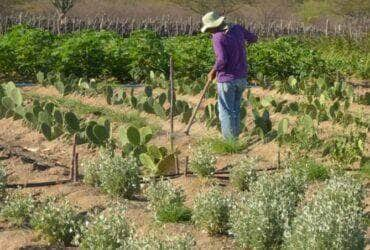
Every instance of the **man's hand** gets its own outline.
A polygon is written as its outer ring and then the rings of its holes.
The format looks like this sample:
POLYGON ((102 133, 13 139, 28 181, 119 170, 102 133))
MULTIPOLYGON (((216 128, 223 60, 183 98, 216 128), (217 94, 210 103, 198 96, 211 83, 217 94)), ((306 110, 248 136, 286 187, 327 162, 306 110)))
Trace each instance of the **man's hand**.
POLYGON ((212 69, 208 74, 208 81, 212 82, 216 78, 217 72, 215 69, 212 69))

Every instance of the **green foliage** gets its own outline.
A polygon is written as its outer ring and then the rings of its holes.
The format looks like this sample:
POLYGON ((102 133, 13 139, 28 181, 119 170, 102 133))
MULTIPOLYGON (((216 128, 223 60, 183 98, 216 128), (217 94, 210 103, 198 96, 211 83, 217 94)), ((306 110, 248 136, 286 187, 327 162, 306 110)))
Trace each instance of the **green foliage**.
POLYGON ((270 41, 258 43, 248 47, 249 63, 254 66, 250 68, 250 75, 256 77, 259 72, 271 79, 286 79, 292 75, 299 76, 299 78, 310 76, 318 76, 327 73, 331 73, 323 59, 321 58, 319 53, 306 44, 301 42, 297 37, 283 37, 270 41))
POLYGON ((214 174, 215 170, 216 162, 217 159, 211 151, 210 146, 206 144, 205 144, 197 146, 194 150, 193 148, 192 153, 190 160, 189 165, 190 170, 196 174, 202 177, 207 177, 214 174))
POLYGON ((173 154, 168 154, 167 149, 163 147, 159 148, 153 145, 152 145, 147 148, 147 153, 144 153, 140 154, 139 158, 141 163, 142 163, 145 168, 146 172, 152 177, 157 176, 155 175, 165 174, 167 173, 174 168, 175 164, 175 155, 173 154))
POLYGON ((153 135, 153 131, 148 127, 143 127, 139 129, 134 126, 130 126, 126 128, 126 127, 123 126, 119 128, 119 136, 120 142, 123 148, 123 154, 126 155, 132 154, 136 157, 139 157, 139 155, 146 152, 147 150, 147 144, 151 139, 153 135))
POLYGON ((172 186, 169 182, 162 180, 150 184, 146 191, 146 194, 149 200, 149 207, 153 210, 155 214, 155 218, 159 221, 164 222, 173 222, 186 221, 190 220, 191 216, 191 212, 188 208, 184 206, 185 196, 184 191, 180 188, 176 188, 172 186))
POLYGON ((136 239, 132 245, 131 246, 133 249, 138 250, 155 250, 159 249, 164 250, 189 250, 194 248, 195 242, 194 238, 188 235, 185 236, 167 237, 164 239, 155 235, 151 235, 147 236, 142 239, 136 239))
POLYGON ((102 75, 116 76, 117 78, 127 77, 128 58, 123 39, 113 32, 101 31, 82 31, 63 38, 58 45, 53 51, 53 55, 55 58, 55 70, 69 76, 72 74, 79 77, 96 77, 102 75))
POLYGON ((196 197, 194 203, 192 220, 193 220, 196 226, 207 231, 211 235, 226 233, 228 229, 229 225, 229 218, 231 206, 232 204, 230 199, 224 196, 219 188, 213 188, 201 193, 196 197))
POLYGON ((333 137, 325 143, 324 155, 330 155, 334 160, 341 163, 345 165, 351 164, 357 161, 361 160, 364 154, 366 137, 366 133, 362 132, 355 132, 351 131, 350 133, 338 134, 337 136, 333 137))
POLYGON ((99 177, 100 185, 103 191, 112 196, 121 197, 130 199, 136 193, 140 190, 140 186, 139 171, 136 159, 130 158, 132 157, 123 158, 119 156, 114 156, 106 162, 103 161, 101 167, 99 171, 99 177))
POLYGON ((100 174, 103 168, 109 167, 109 166, 112 160, 112 154, 108 151, 103 149, 99 151, 99 155, 97 159, 91 159, 87 160, 82 163, 82 166, 84 170, 84 182, 89 185, 96 187, 100 186, 101 185, 100 174))
POLYGON ((257 169, 256 171, 257 160, 252 158, 249 158, 245 157, 245 158, 237 162, 237 163, 230 171, 230 184, 239 191, 249 191, 252 185, 257 179, 257 169))
POLYGON ((309 181, 325 181, 325 180, 330 178, 329 168, 324 166, 324 165, 316 163, 313 159, 299 156, 299 159, 292 159, 285 163, 287 166, 293 169, 293 171, 300 175, 304 178, 309 181))
POLYGON ((8 221, 13 225, 20 227, 28 224, 30 220, 31 216, 35 209, 35 201, 31 196, 27 197, 23 197, 19 195, 15 195, 7 198, 2 208, 0 213, 1 217, 7 221, 8 221))
POLYGON ((149 79, 151 71, 157 72, 168 73, 168 56, 165 52, 163 43, 161 39, 155 32, 148 30, 139 30, 132 32, 125 45, 129 54, 130 64, 129 63, 130 70, 130 74, 132 78, 139 82, 144 80, 149 79))
POLYGON ((4 36, 0 37, 0 67, 2 73, 12 76, 16 74, 21 77, 28 78, 33 78, 35 74, 39 71, 45 72, 50 70, 52 66, 52 60, 50 55, 53 48, 53 44, 56 38, 49 32, 38 29, 29 28, 23 25, 19 25, 14 27, 8 32, 4 36))
POLYGON ((207 144, 211 149, 213 153, 220 154, 229 154, 238 153, 246 149, 248 145, 248 141, 241 139, 242 140, 237 139, 211 138, 205 138, 207 139, 202 139, 200 143, 205 144, 207 144))
POLYGON ((289 229, 291 222, 295 214, 297 204, 301 199, 304 193, 305 187, 304 180, 295 175, 293 175, 287 170, 285 173, 272 175, 271 176, 265 175, 259 177, 258 181, 253 184, 249 193, 242 193, 240 198, 237 201, 236 207, 232 210, 231 217, 231 230, 234 234, 237 242, 242 248, 249 247, 256 249, 264 249, 279 248, 283 242, 284 233, 289 229))
POLYGON ((364 237, 365 231, 364 218, 362 208, 362 203, 364 191, 360 184, 348 176, 336 177, 328 181, 324 189, 319 191, 317 195, 302 208, 298 213, 292 224, 292 230, 287 233, 286 240, 286 249, 362 249, 366 246, 364 237))
POLYGON ((1 163, 0 164, 0 200, 3 200, 5 197, 6 193, 7 177, 8 177, 5 166, 1 163))
POLYGON ((172 37, 165 40, 166 51, 173 56, 175 77, 178 78, 189 78, 193 80, 199 79, 204 76, 208 72, 204 69, 208 69, 214 62, 214 53, 212 47, 211 40, 208 35, 202 34, 203 35, 191 36, 193 37, 186 36, 182 36, 172 37))
POLYGON ((81 224, 81 219, 76 211, 71 204, 67 201, 58 202, 54 199, 50 198, 46 202, 39 206, 32 216, 30 223, 33 228, 44 236, 49 243, 54 244, 60 244, 69 245, 72 241, 76 234, 80 234, 81 224))
POLYGON ((127 221, 125 214, 125 208, 121 205, 111 207, 99 214, 89 219, 87 225, 83 228, 82 233, 82 237, 80 245, 81 249, 125 249, 130 245, 131 239, 133 235, 133 231, 127 221))

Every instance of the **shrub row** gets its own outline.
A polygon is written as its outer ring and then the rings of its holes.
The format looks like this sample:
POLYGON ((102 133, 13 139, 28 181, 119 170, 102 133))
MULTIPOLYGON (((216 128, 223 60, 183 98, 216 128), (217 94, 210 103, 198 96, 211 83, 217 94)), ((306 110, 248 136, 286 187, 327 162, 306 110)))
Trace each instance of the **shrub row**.
MULTIPOLYGON (((175 67, 175 75, 177 79, 190 80, 198 79, 205 75, 214 63, 214 55, 210 39, 208 35, 183 36, 168 38, 161 38, 151 31, 147 30, 134 31, 129 37, 123 38, 114 32, 102 31, 91 31, 87 30, 61 36, 56 36, 47 31, 20 26, 16 26, 0 38, 0 73, 9 77, 17 77, 23 79, 34 78, 38 71, 48 72, 55 71, 68 75, 72 74, 78 77, 116 77, 121 80, 130 80, 140 81, 148 79, 151 71, 168 75, 169 68, 168 64, 169 54, 173 56, 175 67)), ((271 79, 285 79, 291 75, 302 76, 319 76, 329 74, 335 74, 336 70, 342 70, 347 74, 369 75, 368 59, 364 58, 361 53, 351 54, 352 58, 362 63, 352 64, 350 69, 344 67, 347 63, 344 56, 336 60, 335 53, 328 55, 325 50, 317 46, 314 50, 312 44, 297 37, 283 37, 272 41, 263 41, 248 47, 248 59, 250 63, 250 76, 254 78, 259 72, 271 79)))

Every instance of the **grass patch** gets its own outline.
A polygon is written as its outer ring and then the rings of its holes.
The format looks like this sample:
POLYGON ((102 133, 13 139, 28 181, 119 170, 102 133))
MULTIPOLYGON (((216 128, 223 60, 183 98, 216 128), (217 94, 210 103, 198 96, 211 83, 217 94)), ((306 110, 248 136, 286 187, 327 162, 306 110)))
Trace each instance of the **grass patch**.
POLYGON ((125 124, 130 124, 134 126, 139 128, 148 126, 155 132, 160 131, 160 126, 152 124, 148 124, 147 119, 140 116, 139 112, 135 111, 125 112, 118 112, 106 107, 91 105, 83 103, 81 101, 69 98, 63 97, 46 96, 33 93, 24 93, 24 97, 31 99, 38 99, 41 101, 50 101, 55 103, 59 106, 63 108, 74 112, 78 115, 95 115, 100 117, 104 117, 108 119, 112 122, 115 122, 125 124))
POLYGON ((247 140, 243 139, 239 140, 232 139, 214 138, 205 138, 207 139, 202 139, 199 144, 208 144, 210 147, 211 151, 217 154, 230 154, 242 152, 244 150, 248 147, 248 143, 247 140))

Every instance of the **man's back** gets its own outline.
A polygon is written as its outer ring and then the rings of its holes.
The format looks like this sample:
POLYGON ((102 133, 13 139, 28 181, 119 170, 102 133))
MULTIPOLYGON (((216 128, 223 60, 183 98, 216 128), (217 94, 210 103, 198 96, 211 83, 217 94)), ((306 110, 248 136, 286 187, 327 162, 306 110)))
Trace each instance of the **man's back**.
POLYGON ((257 41, 257 37, 254 33, 249 32, 239 25, 233 25, 227 30, 222 32, 218 32, 213 35, 213 44, 216 56, 216 63, 215 68, 218 73, 218 82, 226 82, 247 77, 247 64, 246 57, 245 42, 252 43, 257 41))

